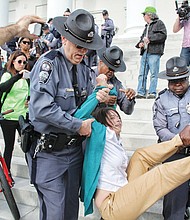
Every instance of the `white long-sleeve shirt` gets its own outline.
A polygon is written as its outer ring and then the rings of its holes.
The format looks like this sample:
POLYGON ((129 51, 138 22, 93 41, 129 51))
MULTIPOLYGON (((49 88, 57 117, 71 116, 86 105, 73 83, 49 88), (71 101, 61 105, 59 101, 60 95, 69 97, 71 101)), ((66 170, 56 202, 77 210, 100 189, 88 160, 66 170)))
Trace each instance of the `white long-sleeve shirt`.
POLYGON ((106 133, 106 139, 104 151, 102 158, 100 171, 100 175, 97 188, 109 191, 113 191, 114 192, 118 190, 121 187, 127 184, 128 183, 126 170, 128 163, 128 157, 122 145, 122 141, 117 137, 115 132, 108 127, 107 126, 106 133))

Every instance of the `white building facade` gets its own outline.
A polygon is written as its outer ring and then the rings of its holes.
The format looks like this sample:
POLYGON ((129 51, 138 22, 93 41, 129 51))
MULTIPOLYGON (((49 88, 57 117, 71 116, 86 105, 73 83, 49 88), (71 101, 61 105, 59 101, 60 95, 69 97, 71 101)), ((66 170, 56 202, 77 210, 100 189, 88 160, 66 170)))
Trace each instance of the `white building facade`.
POLYGON ((168 34, 172 34, 172 28, 176 18, 175 1, 173 0, 132 0, 119 0, 115 1, 109 0, 96 0, 92 1, 86 0, 35 0, 31 1, 27 0, 0 0, 0 26, 4 26, 15 22, 23 15, 34 14, 39 16, 47 20, 52 17, 63 15, 63 13, 68 7, 72 11, 76 9, 81 8, 85 9, 89 11, 94 15, 96 23, 100 26, 103 22, 101 11, 105 9, 108 10, 110 19, 113 19, 115 25, 118 29, 117 36, 129 37, 138 36, 141 34, 145 24, 142 13, 146 6, 153 6, 157 9, 157 13, 162 21, 164 22, 168 30, 168 34))

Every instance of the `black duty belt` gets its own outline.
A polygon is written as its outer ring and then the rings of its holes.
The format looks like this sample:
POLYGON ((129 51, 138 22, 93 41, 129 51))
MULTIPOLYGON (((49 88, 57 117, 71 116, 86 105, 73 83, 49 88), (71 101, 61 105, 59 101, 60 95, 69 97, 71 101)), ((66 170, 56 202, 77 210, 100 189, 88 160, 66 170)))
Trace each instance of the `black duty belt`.
POLYGON ((34 137, 35 135, 40 142, 41 140, 41 144, 42 150, 45 150, 50 152, 53 151, 59 151, 63 150, 66 146, 70 146, 77 145, 81 143, 85 140, 86 137, 85 136, 75 135, 69 135, 62 133, 57 134, 53 133, 47 134, 41 134, 38 132, 34 131, 34 137))
POLYGON ((177 153, 185 155, 190 156, 190 147, 187 147, 182 149, 177 153))

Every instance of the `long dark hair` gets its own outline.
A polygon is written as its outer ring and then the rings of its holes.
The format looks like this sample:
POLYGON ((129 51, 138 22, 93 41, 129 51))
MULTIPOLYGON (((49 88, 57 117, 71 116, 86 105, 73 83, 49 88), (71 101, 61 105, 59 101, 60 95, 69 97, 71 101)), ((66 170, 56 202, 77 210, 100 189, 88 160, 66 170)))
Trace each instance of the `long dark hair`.
POLYGON ((106 126, 110 126, 110 124, 108 123, 108 119, 107 121, 110 111, 114 111, 118 116, 121 120, 121 118, 119 114, 116 110, 111 107, 98 107, 92 114, 92 115, 97 121, 106 126))
POLYGON ((22 52, 18 50, 14 52, 10 55, 10 56, 6 66, 7 71, 11 73, 13 75, 15 75, 17 71, 16 70, 14 67, 13 62, 16 58, 20 56, 24 56, 26 59, 27 62, 27 58, 26 55, 22 52))

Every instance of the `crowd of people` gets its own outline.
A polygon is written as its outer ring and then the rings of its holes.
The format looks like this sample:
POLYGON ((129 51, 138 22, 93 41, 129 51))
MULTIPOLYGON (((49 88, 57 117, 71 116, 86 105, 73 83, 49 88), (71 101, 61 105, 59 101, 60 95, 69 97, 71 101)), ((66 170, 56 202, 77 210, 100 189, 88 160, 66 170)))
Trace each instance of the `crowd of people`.
POLYGON ((40 203, 40 219, 53 220, 78 220, 79 196, 84 205, 86 215, 93 213, 93 201, 101 213, 102 220, 134 220, 164 195, 163 214, 165 220, 184 220, 188 202, 190 171, 190 153, 189 149, 190 141, 190 126, 188 120, 190 116, 189 91, 189 63, 187 37, 189 31, 188 26, 189 21, 181 21, 178 17, 174 25, 173 31, 177 32, 184 27, 184 38, 180 56, 176 56, 169 59, 166 64, 166 70, 159 73, 160 59, 164 52, 167 31, 164 23, 160 20, 154 7, 148 5, 142 13, 146 23, 145 28, 136 47, 140 49, 141 60, 138 80, 137 93, 131 88, 126 89, 116 76, 115 72, 126 72, 126 66, 122 49, 111 43, 115 33, 114 23, 106 9, 101 12, 105 22, 101 26, 101 32, 99 36, 93 15, 86 10, 78 9, 72 12, 67 8, 62 16, 49 19, 47 23, 37 16, 25 16, 15 23, 9 26, 0 28, 0 44, 7 52, 7 63, 1 55, 0 63, 1 79, 0 83, 1 101, 1 111, 14 110, 0 121, 5 143, 4 157, 11 177, 11 163, 16 131, 21 135, 21 128, 18 120, 20 115, 29 114, 29 123, 33 126, 26 158, 31 183, 36 189, 40 203), (122 126, 122 120, 117 110, 117 105, 126 115, 132 115, 137 98, 155 99, 153 107, 153 124, 158 137, 158 143, 136 150, 130 161, 124 149, 120 135, 122 126), (29 32, 28 28, 31 23, 42 23, 42 33, 39 37, 29 32), (158 78, 168 80, 168 89, 161 90, 157 95, 157 84, 158 78), (96 61, 96 67, 92 69, 92 55, 99 57, 96 61), (150 70, 150 85, 147 92, 147 78, 150 70))

